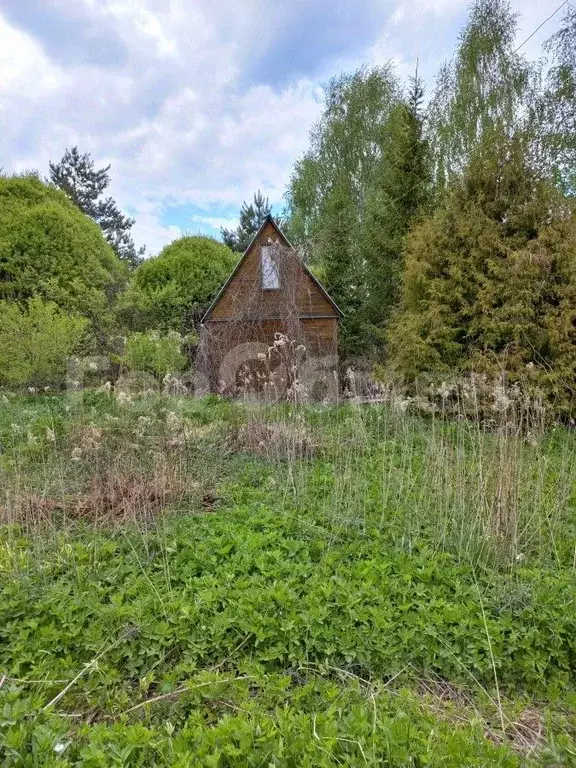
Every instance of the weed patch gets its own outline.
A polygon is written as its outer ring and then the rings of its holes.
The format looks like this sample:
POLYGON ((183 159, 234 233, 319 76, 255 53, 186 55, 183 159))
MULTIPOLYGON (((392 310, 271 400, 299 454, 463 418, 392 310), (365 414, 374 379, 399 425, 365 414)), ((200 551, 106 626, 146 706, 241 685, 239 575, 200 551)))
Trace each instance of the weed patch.
POLYGON ((81 411, 66 412, 57 398, 11 401, 9 417, 3 416, 2 490, 6 524, 0 530, 0 705, 4 765, 75 765, 439 765, 571 765, 576 744, 576 574, 574 567, 574 440, 567 431, 545 434, 535 444, 456 423, 395 413, 386 406, 329 408, 245 407, 215 399, 153 398, 119 404, 100 394, 81 411), (494 500, 507 450, 514 456, 516 477, 500 498, 512 500, 513 515, 494 522, 494 500))

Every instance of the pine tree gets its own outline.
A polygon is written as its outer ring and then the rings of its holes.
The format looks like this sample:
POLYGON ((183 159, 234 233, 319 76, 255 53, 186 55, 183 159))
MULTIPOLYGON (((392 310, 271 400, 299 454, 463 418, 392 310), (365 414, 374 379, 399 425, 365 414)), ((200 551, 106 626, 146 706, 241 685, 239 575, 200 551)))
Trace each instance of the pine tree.
POLYGON ((102 199, 103 194, 110 184, 110 165, 97 169, 89 153, 81 154, 76 146, 66 150, 59 163, 49 163, 49 171, 50 181, 67 195, 79 209, 99 224, 107 240, 120 259, 132 267, 136 267, 142 259, 145 248, 136 249, 130 233, 135 221, 121 212, 113 198, 109 197, 102 199))
POLYGON ((259 189, 254 195, 253 202, 249 204, 244 202, 241 209, 239 217, 239 224, 236 230, 229 230, 221 227, 221 236, 225 245, 237 252, 244 252, 250 243, 252 239, 262 224, 271 211, 271 207, 269 203, 268 197, 264 197, 259 189))

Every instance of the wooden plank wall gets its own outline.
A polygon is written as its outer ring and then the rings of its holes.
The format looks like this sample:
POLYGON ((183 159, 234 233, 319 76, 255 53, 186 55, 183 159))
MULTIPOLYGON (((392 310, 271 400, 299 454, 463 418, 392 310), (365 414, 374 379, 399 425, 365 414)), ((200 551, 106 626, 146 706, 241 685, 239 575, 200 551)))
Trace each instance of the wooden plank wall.
POLYGON ((226 286, 202 327, 198 369, 208 378, 210 390, 216 392, 233 392, 237 384, 237 374, 250 357, 258 364, 258 354, 265 354, 274 344, 276 333, 285 334, 292 343, 292 350, 300 343, 305 347, 305 352, 299 351, 299 363, 308 358, 336 360, 338 315, 334 307, 301 264, 296 253, 278 242, 278 233, 270 222, 263 229, 226 286), (274 255, 280 266, 280 289, 267 290, 262 289, 260 254, 260 246, 275 244, 274 255))
POLYGON ((243 317, 272 317, 283 316, 290 304, 299 316, 313 315, 337 317, 336 311, 320 289, 301 265, 296 254, 291 249, 283 248, 279 249, 280 261, 280 290, 262 290, 261 281, 260 247, 278 239, 277 234, 272 224, 268 224, 255 241, 209 317, 209 321, 220 320, 243 317))

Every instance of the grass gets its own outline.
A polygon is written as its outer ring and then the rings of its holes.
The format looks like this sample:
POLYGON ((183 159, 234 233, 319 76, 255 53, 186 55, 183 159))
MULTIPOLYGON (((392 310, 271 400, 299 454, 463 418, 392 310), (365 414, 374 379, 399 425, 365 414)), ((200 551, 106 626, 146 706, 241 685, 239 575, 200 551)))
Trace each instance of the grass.
POLYGON ((81 400, 56 396, 5 397, 0 412, 0 766, 333 766, 556 766, 576 763, 576 438, 560 426, 527 434, 505 420, 487 429, 480 419, 451 419, 388 404, 332 407, 270 406, 160 396, 125 400, 87 391, 81 400))

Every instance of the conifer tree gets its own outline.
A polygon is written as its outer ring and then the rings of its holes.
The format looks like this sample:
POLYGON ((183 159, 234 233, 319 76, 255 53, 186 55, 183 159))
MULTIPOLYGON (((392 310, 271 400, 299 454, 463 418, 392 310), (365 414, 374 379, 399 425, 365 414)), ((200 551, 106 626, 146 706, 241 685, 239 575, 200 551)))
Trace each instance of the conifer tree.
POLYGON ((504 370, 517 379, 525 375, 528 365, 532 378, 547 395, 570 399, 570 388, 576 374, 576 221, 574 207, 531 167, 526 135, 520 134, 477 149, 461 180, 454 184, 440 208, 417 225, 407 238, 402 304, 389 332, 393 365, 410 380, 425 372, 478 370, 495 373, 504 370))
POLYGON ((250 243, 252 239, 262 224, 271 211, 268 197, 265 198, 259 189, 254 195, 253 202, 249 204, 244 202, 240 211, 239 220, 239 224, 236 230, 229 230, 221 227, 221 236, 224 243, 232 250, 238 252, 244 252, 250 243))
POLYGON ((374 338, 380 347, 384 329, 393 309, 398 304, 404 239, 415 218, 423 209, 430 194, 430 154, 427 140, 424 135, 424 118, 422 110, 423 86, 416 69, 407 98, 394 107, 386 124, 386 139, 373 181, 367 195, 366 208, 359 239, 362 261, 365 265, 367 290, 365 301, 365 320, 373 328, 374 338))
POLYGON ((110 165, 97 169, 89 153, 81 154, 77 146, 66 150, 64 155, 58 163, 49 162, 49 171, 50 181, 67 195, 76 206, 100 226, 108 242, 119 258, 131 267, 136 267, 141 261, 145 251, 144 247, 137 249, 130 233, 135 221, 121 212, 113 198, 109 197, 102 199, 103 194, 110 184, 110 165))
POLYGON ((385 127, 393 109, 400 99, 399 87, 393 72, 387 67, 370 69, 363 68, 352 74, 333 78, 325 89, 324 112, 310 134, 311 145, 304 157, 296 164, 287 195, 291 235, 310 263, 321 272, 326 287, 345 314, 340 327, 340 345, 343 356, 358 356, 370 351, 371 337, 365 318, 365 299, 368 293, 366 281, 366 267, 360 244, 360 233, 369 189, 376 173, 386 137, 385 127))

